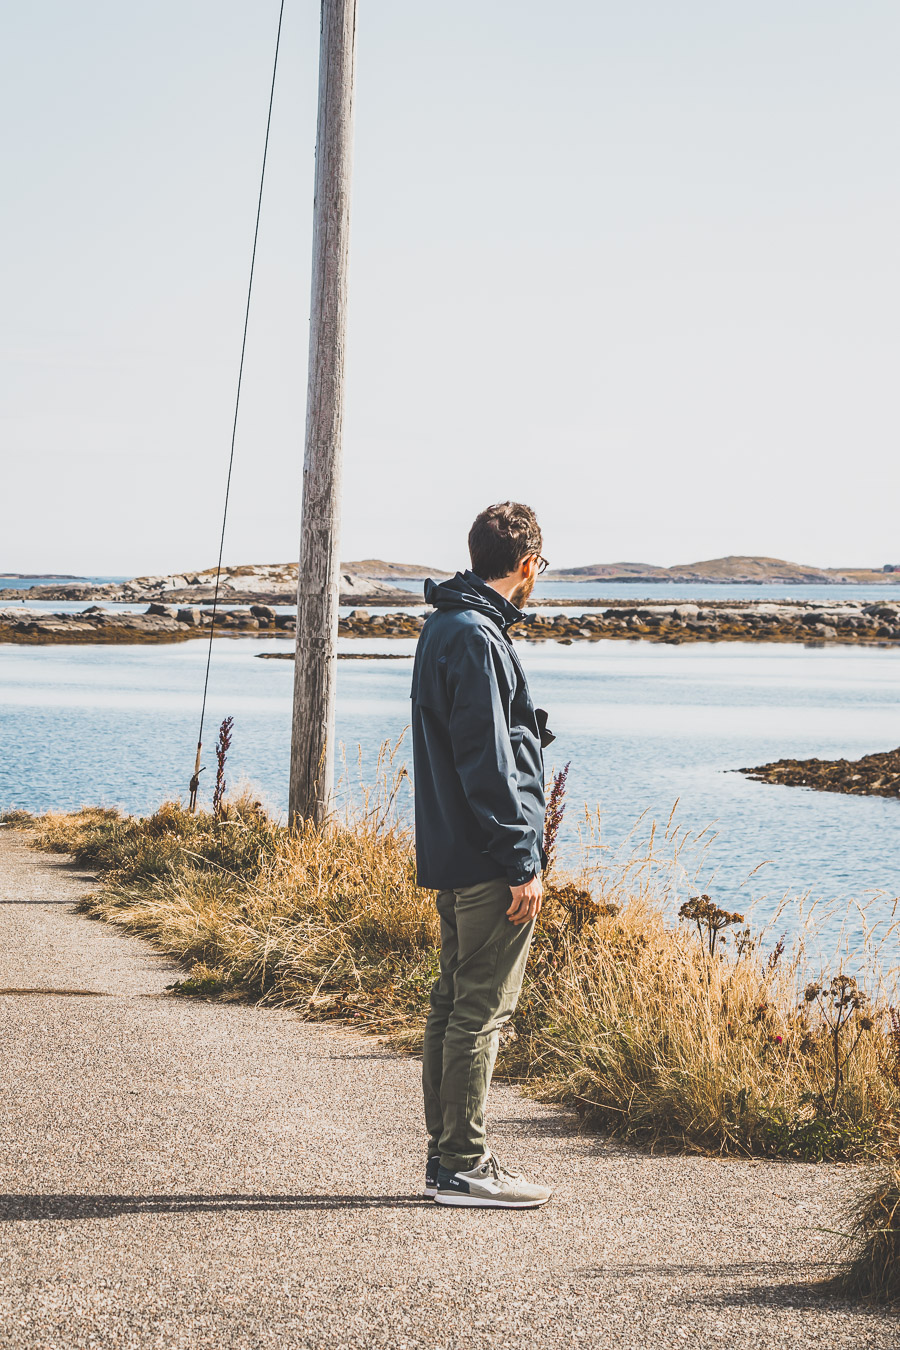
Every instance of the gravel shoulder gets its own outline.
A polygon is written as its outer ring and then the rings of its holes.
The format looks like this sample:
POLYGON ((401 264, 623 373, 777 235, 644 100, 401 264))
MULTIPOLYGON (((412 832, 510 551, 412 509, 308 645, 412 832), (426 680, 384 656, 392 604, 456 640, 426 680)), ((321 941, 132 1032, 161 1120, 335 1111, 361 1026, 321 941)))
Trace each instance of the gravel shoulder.
POLYGON ((21 1350, 81 1348, 196 1350, 395 1347, 464 1350, 585 1345, 612 1350, 652 1350, 673 1345, 897 1350, 900 1320, 832 1298, 819 1287, 831 1271, 828 1234, 855 1173, 847 1168, 645 1155, 575 1131, 571 1118, 499 1084, 491 1095, 491 1139, 500 1156, 553 1183, 557 1197, 544 1211, 522 1214, 442 1209, 417 1199, 423 1143, 417 1063, 352 1032, 304 1023, 288 1012, 179 1000, 164 992, 176 969, 144 943, 74 913, 73 906, 92 881, 64 861, 31 852, 22 835, 0 829, 0 990, 43 990, 0 994, 4 1089, 0 1102, 0 1343, 21 1350))

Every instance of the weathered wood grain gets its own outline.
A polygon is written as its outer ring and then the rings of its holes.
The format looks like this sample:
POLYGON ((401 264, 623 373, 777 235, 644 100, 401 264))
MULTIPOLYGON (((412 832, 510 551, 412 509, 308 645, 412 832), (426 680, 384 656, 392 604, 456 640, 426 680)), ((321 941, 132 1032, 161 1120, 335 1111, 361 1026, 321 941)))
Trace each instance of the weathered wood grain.
POLYGON ((348 275, 353 102, 355 65, 356 0, 322 0, 308 387, 289 796, 289 819, 322 822, 329 812, 333 789, 334 729, 339 577, 340 514, 348 275))

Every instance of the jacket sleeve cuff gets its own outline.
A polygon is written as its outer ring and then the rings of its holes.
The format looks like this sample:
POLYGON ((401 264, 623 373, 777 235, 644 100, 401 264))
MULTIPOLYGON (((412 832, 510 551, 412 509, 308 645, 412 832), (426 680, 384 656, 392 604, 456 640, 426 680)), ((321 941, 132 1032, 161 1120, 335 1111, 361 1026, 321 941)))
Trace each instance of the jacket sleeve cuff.
POLYGON ((536 875, 534 867, 526 869, 508 869, 507 874, 507 878, 509 886, 519 886, 524 885, 531 881, 536 875))

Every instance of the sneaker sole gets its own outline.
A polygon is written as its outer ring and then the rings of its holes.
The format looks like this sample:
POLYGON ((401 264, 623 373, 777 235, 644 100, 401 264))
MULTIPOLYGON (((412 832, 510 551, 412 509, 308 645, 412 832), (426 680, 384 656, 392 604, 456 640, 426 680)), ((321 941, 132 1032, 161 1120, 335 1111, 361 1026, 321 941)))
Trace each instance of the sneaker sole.
POLYGON ((438 1192, 435 1196, 435 1203, 439 1205, 461 1207, 479 1207, 513 1209, 527 1209, 541 1207, 549 1201, 551 1196, 537 1200, 513 1201, 490 1198, 485 1198, 455 1193, 443 1193, 438 1192))
POLYGON ((434 1199, 437 1195, 437 1187, 432 1187, 426 1186, 422 1192, 422 1198, 427 1198, 434 1199))

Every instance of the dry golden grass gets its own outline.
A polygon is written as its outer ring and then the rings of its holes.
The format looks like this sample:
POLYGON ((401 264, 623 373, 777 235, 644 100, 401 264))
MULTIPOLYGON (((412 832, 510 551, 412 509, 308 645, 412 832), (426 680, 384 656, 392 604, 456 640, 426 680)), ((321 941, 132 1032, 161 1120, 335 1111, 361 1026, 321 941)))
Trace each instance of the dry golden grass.
POLYGON ((612 914, 600 914, 574 938, 548 924, 541 933, 521 1018, 527 1043, 520 1061, 535 1063, 545 1097, 574 1104, 584 1116, 630 1139, 715 1150, 792 1154, 805 1157, 853 1156, 887 1144, 894 1135, 900 1096, 885 1069, 892 1049, 875 1023, 848 1056, 849 1040, 841 1047, 843 1073, 835 1109, 828 1108, 833 1082, 832 1042, 821 1014, 798 998, 798 962, 770 966, 751 949, 709 958, 691 931, 672 927, 639 897, 612 914), (528 1035, 528 1013, 535 1031, 528 1035))
MULTIPOLYGON (((652 832, 649 848, 549 885, 519 1009, 504 1037, 497 1069, 547 1099, 571 1105, 590 1123, 651 1146, 818 1158, 853 1158, 895 1149, 900 1109, 900 1063, 883 993, 849 1011, 836 1041, 826 992, 804 1000, 809 977, 800 950, 764 953, 761 939, 745 931, 708 951, 708 933, 672 917, 671 875, 656 862, 652 832)), ((309 1017, 350 1019, 412 1049, 419 1044, 437 959, 438 930, 432 894, 416 887, 411 838, 392 812, 396 783, 370 794, 352 819, 290 831, 270 819, 248 794, 230 803, 222 821, 168 803, 143 821, 96 809, 67 815, 47 814, 33 822, 37 847, 69 852, 101 872, 101 884, 84 908, 147 938, 187 965, 179 993, 213 997, 242 997, 296 1008, 309 1017)), ((596 856, 596 825, 587 822, 587 857, 596 856)))

